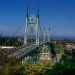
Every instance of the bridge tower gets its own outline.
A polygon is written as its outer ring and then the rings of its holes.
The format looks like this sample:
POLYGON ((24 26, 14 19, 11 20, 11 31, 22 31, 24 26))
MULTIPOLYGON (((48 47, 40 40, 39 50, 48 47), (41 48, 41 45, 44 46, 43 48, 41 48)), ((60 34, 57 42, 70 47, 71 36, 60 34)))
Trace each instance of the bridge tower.
POLYGON ((24 40, 24 44, 27 45, 28 33, 28 32, 30 29, 31 28, 35 31, 36 35, 35 33, 36 37, 36 46, 40 46, 39 45, 39 10, 37 15, 32 15, 31 17, 28 13, 28 7, 27 9, 26 20, 25 31, 24 40), (31 26, 31 27, 30 28, 30 26, 31 26))
POLYGON ((50 26, 48 31, 44 26, 44 32, 43 30, 44 36, 45 37, 43 38, 45 43, 47 41, 50 42, 50 26))
POLYGON ((50 48, 51 50, 50 43, 46 43, 46 42, 50 42, 50 27, 49 25, 49 29, 46 29, 44 25, 44 29, 43 34, 44 32, 43 37, 44 35, 43 40, 46 44, 43 44, 43 47, 41 53, 40 60, 45 61, 52 61, 51 56, 51 52, 50 48))
POLYGON ((48 35, 48 40, 50 43, 51 36, 50 35, 50 30, 51 32, 50 28, 50 24, 49 26, 48 35))

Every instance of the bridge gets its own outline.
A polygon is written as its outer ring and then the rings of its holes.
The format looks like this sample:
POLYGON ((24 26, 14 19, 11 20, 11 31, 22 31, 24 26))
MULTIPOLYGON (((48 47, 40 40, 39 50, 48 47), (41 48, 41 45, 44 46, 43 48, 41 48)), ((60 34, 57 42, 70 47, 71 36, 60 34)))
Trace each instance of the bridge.
MULTIPOLYGON (((39 20, 39 8, 37 13, 37 15, 33 15, 31 16, 29 15, 29 13, 28 13, 28 8, 27 8, 27 14, 26 14, 25 35, 24 35, 24 42, 22 46, 18 48, 18 47, 16 51, 8 55, 8 57, 14 57, 18 59, 22 59, 22 57, 28 56, 26 56, 33 52, 34 50, 39 50, 39 48, 41 45, 49 45, 50 46, 49 44, 50 44, 50 26, 49 29, 47 29, 44 27, 44 29, 43 30, 41 29, 40 20, 39 20), (31 39, 32 40, 32 38, 34 38, 35 37, 35 40, 36 42, 33 42, 32 43, 28 45, 28 39, 31 39), (29 35, 31 35, 31 34, 29 34, 29 31, 32 32, 34 36, 33 37, 29 37, 29 35), (30 30, 31 30, 31 31, 30 30)), ((48 51, 46 53, 43 53, 42 51, 41 55, 43 56, 43 54, 46 55, 50 56, 51 53, 50 53, 50 47, 48 47, 48 51)), ((43 58, 43 60, 46 60, 43 57, 40 57, 41 60, 43 58)), ((47 57, 48 58, 48 57, 47 57)), ((49 60, 49 59, 48 60, 49 60)))

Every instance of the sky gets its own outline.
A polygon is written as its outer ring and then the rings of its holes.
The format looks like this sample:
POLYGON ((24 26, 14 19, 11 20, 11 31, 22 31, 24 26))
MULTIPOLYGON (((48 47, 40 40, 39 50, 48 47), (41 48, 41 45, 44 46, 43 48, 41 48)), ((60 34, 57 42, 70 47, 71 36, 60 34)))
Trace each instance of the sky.
POLYGON ((26 11, 27 5, 28 3, 29 13, 30 15, 34 15, 35 14, 36 16, 37 12, 37 7, 39 6, 40 23, 40 24, 43 30, 44 26, 45 26, 46 29, 48 29, 50 24, 51 31, 51 35, 54 36, 75 36, 75 0, 0 0, 0 33, 3 32, 3 35, 8 36, 8 35, 12 36, 16 31, 17 33, 16 35, 24 35, 25 23, 26 11), (20 29, 17 31, 18 27, 20 29))

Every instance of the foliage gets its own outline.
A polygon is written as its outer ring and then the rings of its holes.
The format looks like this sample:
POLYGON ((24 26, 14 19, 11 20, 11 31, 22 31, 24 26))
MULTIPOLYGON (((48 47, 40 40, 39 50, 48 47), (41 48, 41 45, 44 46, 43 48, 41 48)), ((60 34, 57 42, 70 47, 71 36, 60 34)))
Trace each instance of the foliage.
POLYGON ((55 63, 50 61, 50 62, 45 61, 41 62, 43 61, 38 62, 35 64, 28 64, 28 62, 24 62, 26 63, 22 65, 18 63, 18 60, 13 57, 10 58, 4 55, 0 55, 0 75, 75 75, 75 51, 73 50, 64 50, 64 52, 62 56, 62 60, 61 63, 55 63))

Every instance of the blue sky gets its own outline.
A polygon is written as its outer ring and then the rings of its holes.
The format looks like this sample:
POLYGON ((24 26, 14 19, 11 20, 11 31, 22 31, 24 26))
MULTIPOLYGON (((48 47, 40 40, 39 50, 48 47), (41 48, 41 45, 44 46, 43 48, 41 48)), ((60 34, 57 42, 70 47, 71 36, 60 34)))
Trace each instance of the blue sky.
POLYGON ((4 35, 13 35, 13 34, 21 24, 23 26, 20 29, 17 34, 20 35, 24 35, 25 18, 26 14, 26 6, 28 2, 29 10, 29 14, 31 15, 36 14, 37 10, 37 6, 39 5, 40 13, 40 24, 43 29, 45 25, 46 28, 48 28, 50 24, 51 28, 51 35, 54 36, 75 36, 75 0, 0 0, 0 32, 3 32, 4 35))

